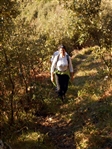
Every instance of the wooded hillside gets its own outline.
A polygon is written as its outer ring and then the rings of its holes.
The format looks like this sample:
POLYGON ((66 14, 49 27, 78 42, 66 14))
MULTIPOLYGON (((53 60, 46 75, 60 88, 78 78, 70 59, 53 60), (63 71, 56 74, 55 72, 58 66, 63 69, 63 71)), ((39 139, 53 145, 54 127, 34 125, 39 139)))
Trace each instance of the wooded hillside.
MULTIPOLYGON (((111 84, 110 86, 112 75, 112 0, 46 0, 48 1, 42 0, 0 0, 0 72, 0 109, 1 139, 14 145, 13 138, 18 135, 18 131, 19 129, 21 134, 25 128, 26 132, 30 121, 34 122, 35 116, 46 116, 50 114, 57 114, 56 111, 52 111, 52 104, 48 105, 54 97, 51 96, 53 87, 50 81, 50 58, 53 52, 57 50, 58 45, 62 43, 67 47, 67 52, 71 55, 73 62, 75 74, 74 79, 74 86, 70 87, 69 98, 69 102, 65 105, 68 106, 74 101, 75 106, 78 107, 78 101, 81 105, 84 113, 83 99, 86 101, 88 97, 94 100, 105 99, 111 99, 111 84), (87 82, 86 77, 87 73, 90 77, 91 81, 87 82), (89 75, 86 69, 86 67, 91 70, 89 75), (80 75, 81 70, 84 69, 85 73, 80 75), (102 81, 102 84, 96 81, 98 80, 102 81), (80 81, 79 75, 83 76, 80 81), (99 67, 99 68, 96 74, 96 68, 99 67), (81 84, 83 85, 83 89, 81 89, 81 84), (109 96, 105 96, 106 92, 109 96), (85 57, 88 57, 87 62, 85 57), (76 98, 79 100, 75 102, 76 98), (91 67, 92 64, 95 68, 91 67), (89 58, 88 55, 92 55, 89 58), (77 75, 77 81, 75 78, 77 75), (107 93, 108 89, 110 93, 107 93)), ((84 149, 84 146, 79 146, 82 134, 77 130, 76 136, 78 145, 76 149, 84 149)), ((112 124, 111 119, 106 126, 109 125, 108 132, 112 124)), ((97 144, 93 144, 93 139, 92 148, 98 149, 97 144)), ((111 110, 110 109, 107 116, 110 120, 111 110)), ((97 113, 103 114, 103 108, 102 111, 97 111, 97 113)), ((82 121, 86 124, 90 122, 86 121, 82 121)), ((89 148, 89 142, 85 148, 89 148)), ((111 102, 109 102, 109 107, 111 107, 111 102)), ((74 116, 77 112, 76 108, 74 116)), ((92 114, 96 116, 92 110, 92 114)), ((92 119, 92 115, 90 115, 90 119, 92 119)), ((99 132, 96 131, 95 136, 99 132)), ((92 133, 94 131, 88 131, 92 133)), ((90 104, 90 100, 88 104, 90 104)))

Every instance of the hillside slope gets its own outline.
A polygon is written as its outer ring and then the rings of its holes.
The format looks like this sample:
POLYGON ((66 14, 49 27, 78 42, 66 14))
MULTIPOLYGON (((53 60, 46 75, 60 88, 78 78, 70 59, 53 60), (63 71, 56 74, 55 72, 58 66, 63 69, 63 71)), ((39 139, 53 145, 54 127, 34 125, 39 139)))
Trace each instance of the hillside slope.
MULTIPOLYGON (((104 67, 102 61, 99 59, 95 59, 94 48, 87 48, 89 49, 84 49, 80 51, 74 51, 72 58, 75 72, 74 79, 73 83, 69 85, 69 88, 66 96, 66 100, 63 104, 60 99, 56 98, 50 80, 48 78, 49 95, 47 99, 45 99, 45 104, 46 102, 48 114, 35 115, 32 120, 27 121, 27 123, 24 122, 26 127, 22 129, 21 133, 13 141, 12 145, 14 149, 38 149, 36 148, 43 149, 108 149, 112 149, 112 90, 112 80, 104 71, 104 67)), ((45 109, 41 109, 44 111, 45 109)))

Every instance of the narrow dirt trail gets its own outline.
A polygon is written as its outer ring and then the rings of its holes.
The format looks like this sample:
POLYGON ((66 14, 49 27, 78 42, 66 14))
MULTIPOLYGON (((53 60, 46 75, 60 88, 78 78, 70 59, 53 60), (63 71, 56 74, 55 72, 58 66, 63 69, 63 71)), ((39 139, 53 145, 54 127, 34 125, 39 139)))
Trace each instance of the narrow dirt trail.
POLYGON ((74 140, 75 142, 74 137, 74 132, 72 132, 72 123, 70 121, 66 122, 65 120, 60 118, 61 116, 59 115, 57 116, 47 116, 46 118, 42 118, 42 117, 37 120, 38 122, 38 127, 44 134, 48 134, 48 135, 51 140, 51 141, 54 145, 54 149, 73 149, 77 148, 75 146, 74 140))
MULTIPOLYGON (((63 110, 64 106, 63 102, 62 104, 62 111, 57 114, 53 115, 49 115, 45 117, 38 117, 37 120, 38 127, 39 131, 45 134, 47 134, 54 146, 55 147, 51 149, 76 149, 76 145, 74 133, 73 129, 74 125, 73 127, 73 122, 70 121, 72 120, 65 120, 63 117, 63 115, 69 114, 63 110)), ((54 93, 52 93, 52 92, 54 91, 51 91, 51 95, 52 94, 51 97, 53 96, 55 97, 54 93)), ((78 55, 78 52, 77 53, 78 55)), ((66 103, 65 104, 66 106, 66 103)))

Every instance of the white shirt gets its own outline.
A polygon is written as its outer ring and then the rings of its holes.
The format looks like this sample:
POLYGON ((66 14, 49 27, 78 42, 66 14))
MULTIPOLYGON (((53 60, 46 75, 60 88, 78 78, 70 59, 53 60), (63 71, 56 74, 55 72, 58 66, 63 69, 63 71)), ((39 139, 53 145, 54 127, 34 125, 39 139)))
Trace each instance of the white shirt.
MULTIPOLYGON (((55 51, 57 52, 54 52, 51 58, 51 62, 53 62, 54 57, 57 55, 59 55, 59 51, 55 51)), ((67 55, 67 52, 64 53, 67 55)))
POLYGON ((51 66, 51 73, 53 73, 55 69, 55 68, 60 71, 64 71, 68 69, 69 67, 70 72, 73 72, 73 67, 72 62, 70 56, 69 57, 69 65, 68 62, 66 54, 64 57, 60 57, 60 56, 59 54, 59 58, 57 54, 54 58, 54 59, 51 66))

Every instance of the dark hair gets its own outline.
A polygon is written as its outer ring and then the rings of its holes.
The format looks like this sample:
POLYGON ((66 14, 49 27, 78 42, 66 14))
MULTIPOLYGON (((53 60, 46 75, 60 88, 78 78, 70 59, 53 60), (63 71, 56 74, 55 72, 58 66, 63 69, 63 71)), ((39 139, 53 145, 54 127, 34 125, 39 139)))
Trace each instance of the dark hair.
POLYGON ((66 47, 63 45, 59 45, 58 49, 62 48, 66 50, 66 47))

